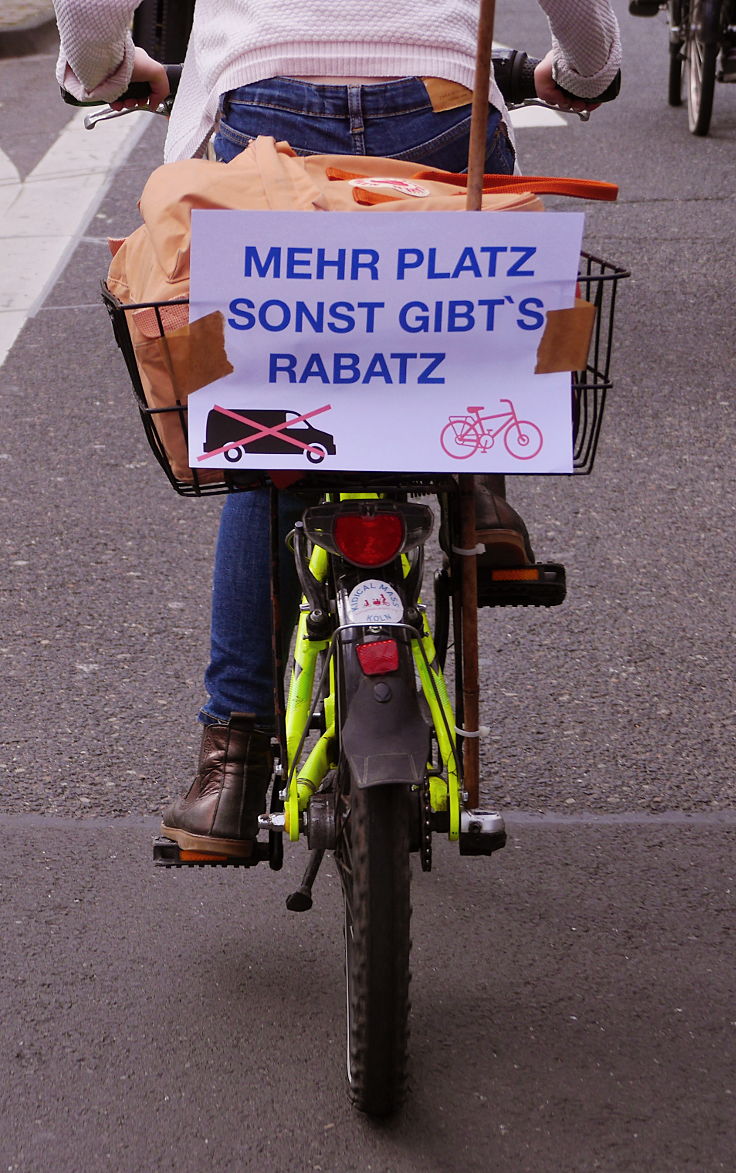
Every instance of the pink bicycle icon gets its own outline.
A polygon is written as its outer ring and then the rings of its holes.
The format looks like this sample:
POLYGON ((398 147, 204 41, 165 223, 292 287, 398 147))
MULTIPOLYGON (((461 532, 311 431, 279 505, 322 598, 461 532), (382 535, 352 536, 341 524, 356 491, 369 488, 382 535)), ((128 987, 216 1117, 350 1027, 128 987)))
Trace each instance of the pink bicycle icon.
POLYGON ((455 459, 467 459, 479 451, 486 452, 493 448, 496 438, 502 433, 505 448, 511 457, 521 460, 530 460, 540 452, 543 444, 543 435, 538 426, 531 421, 518 419, 512 400, 500 398, 500 404, 508 404, 508 410, 494 414, 480 415, 485 410, 483 406, 468 406, 466 416, 452 416, 441 432, 440 443, 446 454, 455 459))

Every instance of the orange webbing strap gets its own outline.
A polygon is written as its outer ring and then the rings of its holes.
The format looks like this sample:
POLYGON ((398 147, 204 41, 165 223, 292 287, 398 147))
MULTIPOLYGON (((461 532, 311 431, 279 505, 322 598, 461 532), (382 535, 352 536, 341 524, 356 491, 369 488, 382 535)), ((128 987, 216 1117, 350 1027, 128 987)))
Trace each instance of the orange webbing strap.
MULTIPOLYGON (((541 194, 558 194, 577 198, 604 201, 616 201, 619 189, 617 185, 609 182, 587 179, 543 176, 492 174, 485 174, 483 188, 485 194, 499 192, 517 193, 526 192, 541 194)), ((413 178, 417 180, 430 180, 447 183, 457 186, 466 186, 468 175, 451 173, 429 169, 423 169, 414 174, 413 178)))
POLYGON ((363 205, 369 206, 381 203, 390 202, 394 203, 401 199, 401 196, 385 194, 375 190, 362 188, 357 185, 353 190, 353 198, 356 203, 363 205))
MULTIPOLYGON (((563 177, 497 174, 485 174, 482 193, 520 193, 529 192, 538 194, 561 195, 577 198, 611 202, 616 200, 619 192, 618 185, 604 181, 563 177)), ((415 180, 428 180, 464 188, 469 180, 467 174, 430 169, 421 169, 410 177, 415 180)), ((327 180, 351 181, 369 178, 362 174, 329 166, 326 171, 327 180)), ((394 197, 373 192, 356 191, 356 201, 367 204, 391 201, 394 197)))
POLYGON ((331 181, 337 180, 348 181, 368 178, 363 174, 349 171, 334 167, 328 167, 325 172, 327 179, 331 181))

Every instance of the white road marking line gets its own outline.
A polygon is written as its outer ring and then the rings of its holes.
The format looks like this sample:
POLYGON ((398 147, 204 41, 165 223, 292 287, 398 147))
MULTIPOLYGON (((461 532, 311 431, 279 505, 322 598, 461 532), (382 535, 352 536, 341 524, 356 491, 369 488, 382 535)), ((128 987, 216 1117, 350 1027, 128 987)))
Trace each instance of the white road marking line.
POLYGON ((104 195, 116 169, 123 163, 148 124, 146 113, 135 114, 107 123, 91 132, 83 130, 84 110, 75 113, 47 153, 22 183, 11 160, 0 151, 0 333, 0 367, 4 361, 27 319, 37 312, 48 292, 62 271, 104 195))
POLYGON ((19 174, 11 159, 0 149, 0 186, 17 183, 19 182, 19 174))
POLYGON ((510 120, 515 130, 523 128, 556 127, 568 125, 568 120, 561 114, 553 110, 540 107, 529 106, 510 111, 510 120))
POLYGON ((20 182, 20 177, 17 169, 10 158, 0 149, 0 216, 4 215, 7 209, 16 197, 20 182))

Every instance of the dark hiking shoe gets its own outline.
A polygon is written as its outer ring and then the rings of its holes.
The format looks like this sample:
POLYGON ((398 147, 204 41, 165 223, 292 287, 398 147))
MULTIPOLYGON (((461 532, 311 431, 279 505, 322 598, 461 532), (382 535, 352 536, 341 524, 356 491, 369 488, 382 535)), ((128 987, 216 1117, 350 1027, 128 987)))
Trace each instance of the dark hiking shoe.
POLYGON ((484 568, 497 567, 515 567, 528 566, 534 563, 534 556, 526 526, 523 520, 504 498, 493 492, 484 481, 483 477, 478 476, 475 483, 476 533, 478 542, 484 545, 485 551, 478 555, 478 577, 480 581, 484 568))
POLYGON ((719 60, 717 77, 719 81, 727 82, 731 83, 736 82, 736 45, 730 45, 723 48, 720 55, 719 60))
POLYGON ((164 813, 160 834, 175 841, 184 850, 208 852, 243 858, 249 856, 258 833, 258 817, 264 810, 273 764, 270 735, 254 728, 253 714, 233 713, 228 724, 214 724, 204 727, 197 775, 188 793, 171 804, 164 813))

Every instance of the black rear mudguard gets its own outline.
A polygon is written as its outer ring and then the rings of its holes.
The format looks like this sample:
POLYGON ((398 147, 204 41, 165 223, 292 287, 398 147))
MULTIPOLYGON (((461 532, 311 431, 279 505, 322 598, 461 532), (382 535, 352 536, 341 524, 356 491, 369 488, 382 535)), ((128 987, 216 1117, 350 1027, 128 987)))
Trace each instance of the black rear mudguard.
MULTIPOLYGON (((338 655, 338 694, 340 739, 343 758, 349 765, 352 778, 358 788, 396 784, 419 785, 425 777, 430 748, 430 725, 423 714, 417 689, 411 645, 411 633, 408 629, 387 626, 381 630, 381 638, 395 638, 399 652, 397 671, 379 675, 365 675, 359 663, 356 648, 367 636, 365 627, 342 627, 338 637, 340 644, 338 655)), ((341 587, 349 589, 357 580, 352 567, 353 573, 342 579, 341 587)), ((396 590, 403 596, 403 585, 399 576, 389 576, 396 590)))
POLYGON ((430 749, 430 729, 421 712, 413 672, 409 680, 400 665, 399 671, 383 676, 362 676, 347 702, 347 715, 341 733, 342 754, 349 765, 352 778, 358 788, 395 784, 419 785, 424 778, 430 749))

